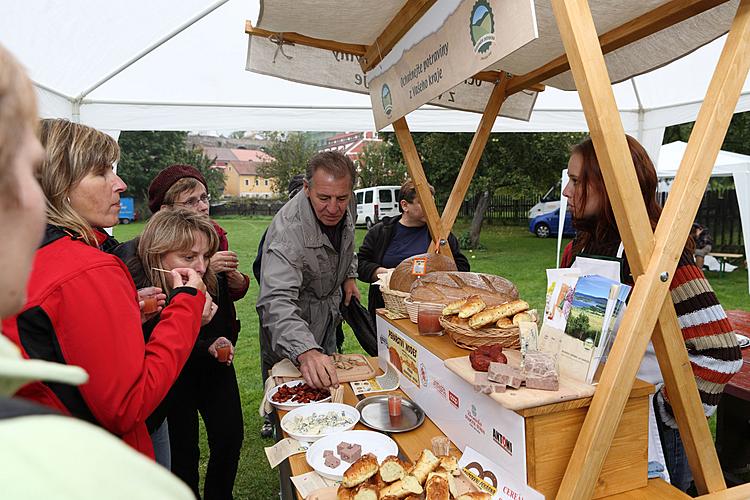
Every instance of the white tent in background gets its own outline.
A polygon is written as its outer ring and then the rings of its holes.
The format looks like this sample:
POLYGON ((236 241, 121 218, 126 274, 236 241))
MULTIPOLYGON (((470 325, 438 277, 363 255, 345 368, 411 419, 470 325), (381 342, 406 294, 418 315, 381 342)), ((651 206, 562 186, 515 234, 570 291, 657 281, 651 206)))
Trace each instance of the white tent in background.
MULTIPOLYGON (((745 252, 747 258, 747 250, 750 246, 750 156, 721 150, 714 165, 712 172, 712 177, 733 177, 739 207, 745 252)), ((687 144, 681 141, 677 141, 662 145, 658 153, 658 159, 656 163, 657 175, 661 178, 674 178, 683 158, 687 144)), ((562 197, 560 212, 561 210, 560 220, 564 220, 567 203, 567 198, 562 197)), ((560 226, 557 249, 558 263, 561 249, 562 233, 562 226, 560 226)), ((567 184, 567 168, 562 175, 562 185, 567 184)), ((748 273, 748 290, 750 294, 750 267, 748 273)))
MULTIPOLYGON (((259 2, 244 0, 185 0, 178 2, 76 0, 72 2, 7 2, 0 17, 0 43, 10 49, 28 69, 39 93, 41 114, 46 117, 65 117, 105 130, 372 130, 374 126, 369 96, 290 82, 245 71, 248 42, 244 22, 258 19, 259 2)), ((723 43, 723 37, 666 66, 613 86, 626 131, 640 138, 651 152, 661 144, 663 127, 694 120, 723 43)), ((499 117, 492 130, 507 132, 544 131, 586 131, 586 126, 577 93, 549 87, 538 96, 529 122, 499 117)), ((475 131, 480 115, 441 108, 425 106, 408 116, 412 131, 475 131)), ((750 86, 747 82, 736 111, 750 110, 750 86)), ((711 10, 736 8, 736 0, 711 10)), ((649 0, 648 9, 666 2, 649 0)))

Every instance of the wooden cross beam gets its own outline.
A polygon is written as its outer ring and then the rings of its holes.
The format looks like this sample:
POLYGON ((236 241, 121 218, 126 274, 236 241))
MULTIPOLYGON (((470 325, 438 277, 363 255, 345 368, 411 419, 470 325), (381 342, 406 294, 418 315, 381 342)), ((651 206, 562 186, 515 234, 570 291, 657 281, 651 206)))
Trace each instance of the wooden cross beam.
POLYGON ((590 498, 652 331, 658 318, 660 327, 654 332, 654 344, 668 391, 698 487, 702 492, 723 490, 725 486, 668 290, 669 283, 683 249, 692 222, 750 66, 750 0, 742 1, 695 127, 669 200, 657 228, 655 238, 648 221, 606 69, 602 52, 586 0, 553 0, 552 4, 579 93, 617 222, 636 281, 632 296, 558 493, 558 498, 590 498))

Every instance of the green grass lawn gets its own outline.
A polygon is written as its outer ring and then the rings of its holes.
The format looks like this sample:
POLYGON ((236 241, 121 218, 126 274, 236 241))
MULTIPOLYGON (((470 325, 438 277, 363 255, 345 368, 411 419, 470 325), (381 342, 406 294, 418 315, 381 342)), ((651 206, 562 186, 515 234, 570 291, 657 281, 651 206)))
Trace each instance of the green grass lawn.
MULTIPOLYGON (((236 304, 242 327, 235 360, 242 400, 245 422, 245 438, 235 490, 236 498, 278 499, 277 473, 269 468, 263 448, 273 444, 272 439, 262 439, 259 434, 262 419, 258 416, 258 409, 263 393, 261 385, 257 317, 254 306, 258 290, 257 283, 253 281, 246 298, 236 304)), ((473 271, 495 274, 506 277, 516 284, 522 297, 534 308, 543 309, 546 284, 545 269, 554 267, 556 241, 552 239, 538 239, 521 227, 485 226, 481 240, 483 249, 466 253, 473 271)), ((219 219, 219 223, 227 230, 231 249, 239 254, 241 272, 250 274, 260 238, 270 221, 270 217, 229 217, 219 219)), ((718 278, 718 273, 706 273, 725 308, 750 310, 747 292, 747 274, 742 268, 718 278)), ((117 226, 114 233, 118 240, 125 241, 139 234, 143 227, 142 223, 117 226)), ((352 333, 347 329, 345 348, 348 352, 361 351, 352 333)), ((205 473, 207 449, 204 435, 202 435, 202 469, 205 473)), ((466 230, 467 224, 458 222, 454 233, 460 235, 466 230)), ((365 229, 358 229, 356 234, 358 246, 364 237, 365 229)), ((365 304, 368 285, 360 283, 365 304)))

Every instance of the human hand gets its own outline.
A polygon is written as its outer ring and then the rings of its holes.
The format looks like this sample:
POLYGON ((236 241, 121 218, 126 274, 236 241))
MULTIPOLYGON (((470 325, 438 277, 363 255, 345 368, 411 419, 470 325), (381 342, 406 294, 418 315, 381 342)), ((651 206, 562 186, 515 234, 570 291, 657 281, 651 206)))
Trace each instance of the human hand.
POLYGON ((204 305, 201 322, 201 326, 204 326, 210 322, 213 318, 219 307, 214 303, 213 299, 209 293, 205 294, 206 299, 204 305))
POLYGON ((237 270, 239 263, 238 257, 236 253, 232 251, 219 251, 211 258, 209 266, 212 271, 216 273, 223 272, 231 272, 237 270))
POLYGON ((221 363, 228 365, 232 363, 235 349, 231 342, 224 337, 219 337, 208 348, 209 353, 221 363))
POLYGON ((356 283, 356 278, 347 278, 342 285, 344 293, 344 305, 347 306, 349 305, 352 297, 356 297, 360 301, 360 293, 356 283))
POLYGON ((173 268, 171 272, 173 284, 173 288, 186 287, 190 287, 195 288, 205 294, 206 292, 206 286, 202 279, 202 276, 200 275, 194 270, 190 268, 173 268))
POLYGON ((373 274, 371 278, 373 282, 377 281, 380 274, 383 274, 388 272, 388 268, 383 267, 381 266, 376 269, 373 274))
POLYGON ((162 289, 158 287, 146 287, 138 290, 138 298, 142 324, 157 315, 162 310, 166 303, 166 294, 162 293, 162 289))
POLYGON ((311 386, 317 388, 325 388, 332 387, 337 388, 339 384, 334 364, 329 356, 320 352, 315 349, 311 349, 303 353, 298 356, 298 361, 300 365, 300 371, 306 383, 311 386))

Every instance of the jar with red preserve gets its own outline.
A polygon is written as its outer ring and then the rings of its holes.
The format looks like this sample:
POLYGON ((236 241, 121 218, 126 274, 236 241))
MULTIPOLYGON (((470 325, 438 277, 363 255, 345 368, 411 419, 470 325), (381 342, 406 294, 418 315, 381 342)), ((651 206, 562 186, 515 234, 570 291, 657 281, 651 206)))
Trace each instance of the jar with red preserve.
POLYGON ((444 306, 442 304, 426 303, 422 302, 418 304, 418 330, 420 335, 433 336, 438 336, 443 334, 443 328, 439 321, 444 306))

